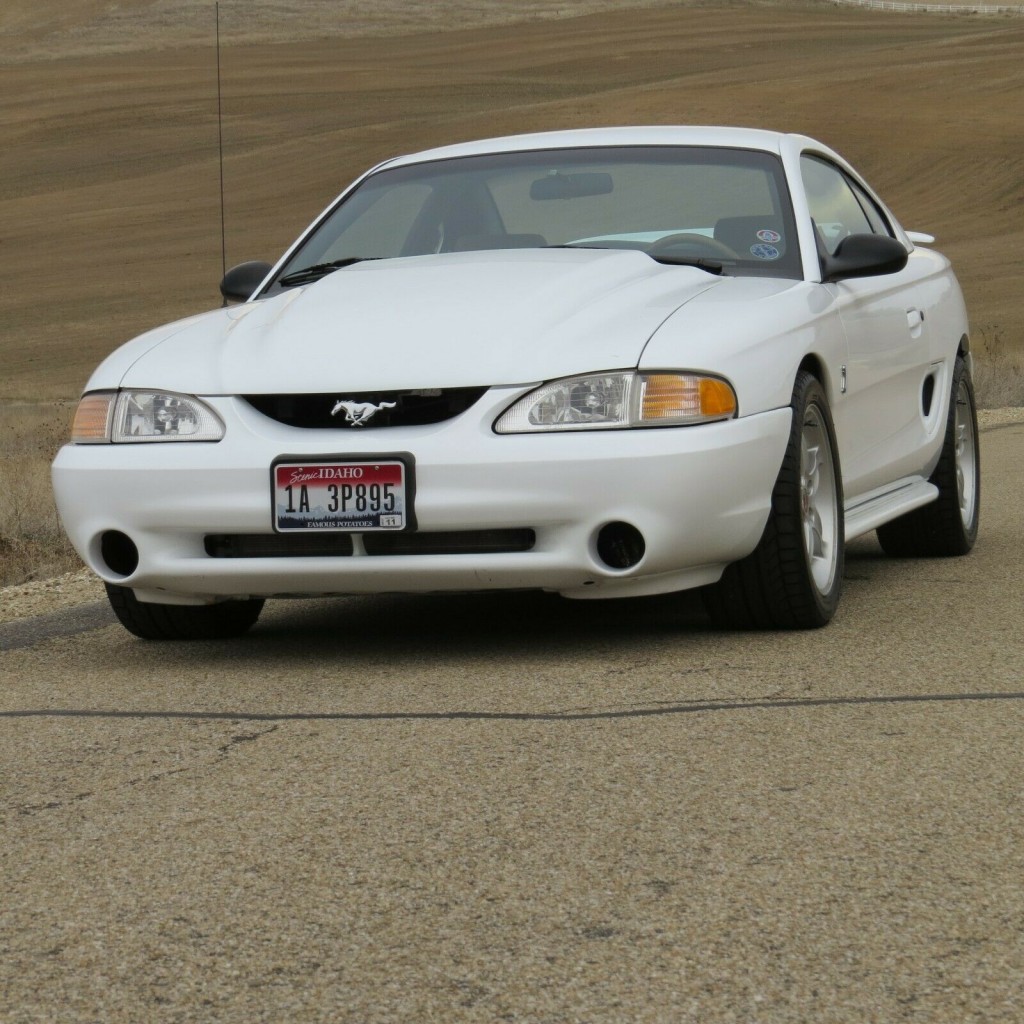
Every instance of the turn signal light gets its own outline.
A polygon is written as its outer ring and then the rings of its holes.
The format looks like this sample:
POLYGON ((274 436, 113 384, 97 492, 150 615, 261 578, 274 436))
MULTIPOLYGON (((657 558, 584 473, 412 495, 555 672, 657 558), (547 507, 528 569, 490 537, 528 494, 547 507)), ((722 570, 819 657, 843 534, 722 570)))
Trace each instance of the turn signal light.
POLYGON ((715 416, 732 417, 736 412, 737 408, 736 397, 732 387, 723 380, 705 377, 700 379, 700 410, 703 416, 715 416))
POLYGON ((78 405, 73 422, 71 436, 72 443, 78 444, 97 443, 105 443, 109 441, 110 420, 116 392, 97 392, 83 396, 78 405))
POLYGON ((730 385, 721 379, 694 375, 668 374, 650 374, 641 378, 643 387, 640 414, 640 420, 645 423, 655 423, 659 421, 702 420, 732 417, 736 411, 736 397, 730 385))

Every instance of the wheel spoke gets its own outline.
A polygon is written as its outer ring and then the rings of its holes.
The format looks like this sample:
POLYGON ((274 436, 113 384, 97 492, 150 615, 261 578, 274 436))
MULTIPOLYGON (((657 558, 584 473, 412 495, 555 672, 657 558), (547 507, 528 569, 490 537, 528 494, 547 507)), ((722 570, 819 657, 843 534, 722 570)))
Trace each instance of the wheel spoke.
POLYGON ((962 520, 965 525, 971 523, 975 514, 977 453, 971 404, 968 390, 962 379, 958 388, 956 404, 953 441, 954 451, 954 472, 957 491, 957 499, 962 520))
POLYGON ((821 455, 819 446, 805 446, 803 454, 802 481, 802 487, 807 497, 811 498, 816 495, 820 485, 820 475, 821 455))
POLYGON ((831 453, 823 424, 816 409, 811 408, 805 418, 801 439, 801 463, 799 491, 801 527, 808 566, 815 585, 823 594, 831 587, 836 569, 837 521, 834 469, 831 453))
POLYGON ((812 507, 804 522, 805 544, 807 550, 812 559, 818 559, 826 557, 825 551, 826 543, 821 518, 816 508, 812 507))

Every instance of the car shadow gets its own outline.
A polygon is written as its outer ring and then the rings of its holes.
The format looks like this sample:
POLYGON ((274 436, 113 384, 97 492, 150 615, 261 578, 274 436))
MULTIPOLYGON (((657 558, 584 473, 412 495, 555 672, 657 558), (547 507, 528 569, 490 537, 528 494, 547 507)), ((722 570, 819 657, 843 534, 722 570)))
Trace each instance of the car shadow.
POLYGON ((393 653, 411 653, 446 647, 467 652, 500 649, 511 652, 519 648, 535 651, 544 646, 563 648, 578 644, 607 643, 632 637, 677 636, 681 633, 699 633, 712 629, 698 592, 648 598, 573 601, 540 591, 450 595, 392 595, 268 603, 262 619, 245 639, 245 644, 315 644, 366 652, 380 651, 383 641, 393 653))
MULTIPOLYGON (((538 591, 416 595, 380 595, 269 602, 258 624, 243 640, 244 646, 309 648, 311 644, 326 650, 343 647, 354 654, 378 652, 384 642, 392 654, 414 655, 444 648, 469 654, 497 650, 509 654, 549 650, 556 654, 581 645, 646 643, 652 639, 678 640, 680 636, 735 635, 737 631, 719 631, 713 627, 698 589, 653 597, 577 601, 538 591)), ((853 542, 848 549, 846 575, 849 580, 864 580, 891 563, 872 535, 853 542)), ((800 635, 786 631, 768 631, 756 635, 800 635)))

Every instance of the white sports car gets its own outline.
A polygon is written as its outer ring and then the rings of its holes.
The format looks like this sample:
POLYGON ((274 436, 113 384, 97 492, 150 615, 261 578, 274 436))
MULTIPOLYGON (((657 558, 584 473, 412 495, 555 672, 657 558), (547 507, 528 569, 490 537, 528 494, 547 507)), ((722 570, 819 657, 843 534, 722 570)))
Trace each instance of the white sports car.
POLYGON ((112 607, 129 631, 150 639, 228 636, 252 626, 266 597, 537 588, 573 598, 614 598, 702 588, 713 623, 738 628, 805 628, 827 624, 839 602, 846 540, 876 529, 885 551, 900 556, 966 554, 977 536, 980 463, 966 313, 957 279, 928 236, 906 233, 863 179, 836 153, 809 138, 746 129, 651 127, 571 131, 473 142, 389 160, 357 179, 274 264, 248 263, 229 271, 220 288, 235 304, 151 331, 114 351, 93 374, 52 475, 67 534, 85 561, 105 581, 112 607))

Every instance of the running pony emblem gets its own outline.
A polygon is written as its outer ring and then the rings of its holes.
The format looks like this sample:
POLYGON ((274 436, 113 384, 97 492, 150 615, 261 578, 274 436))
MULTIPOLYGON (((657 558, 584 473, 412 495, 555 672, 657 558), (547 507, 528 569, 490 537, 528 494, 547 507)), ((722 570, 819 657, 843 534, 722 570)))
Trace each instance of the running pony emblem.
POLYGON ((396 402, 382 402, 378 404, 348 400, 338 400, 331 412, 332 417, 342 410, 345 412, 345 421, 354 426, 363 426, 378 412, 383 409, 395 408, 396 402))

